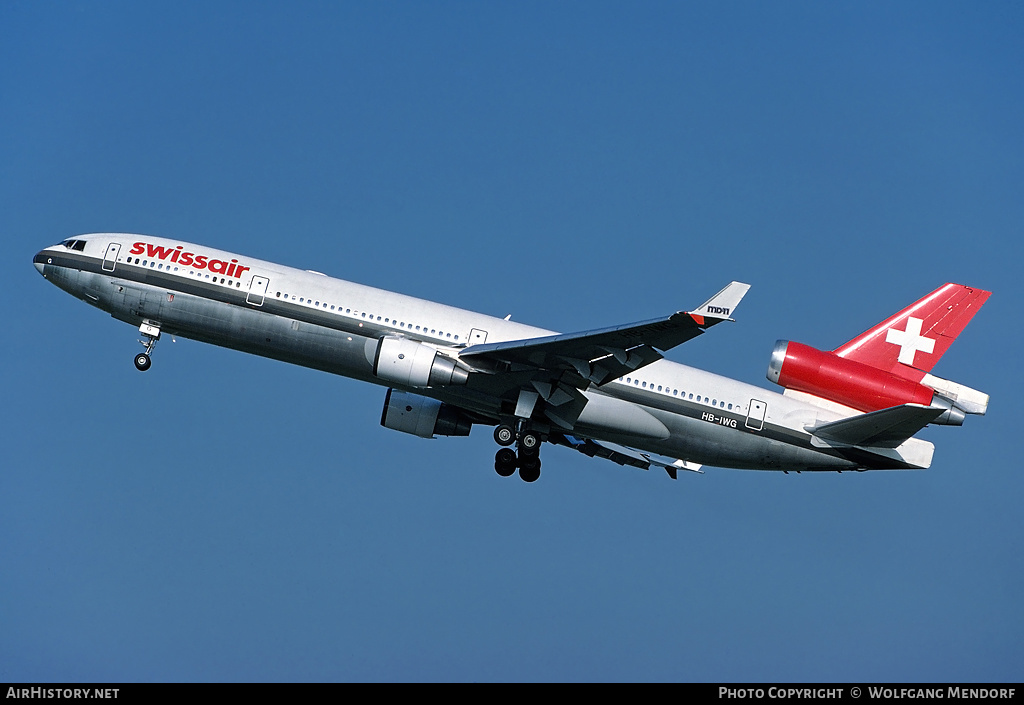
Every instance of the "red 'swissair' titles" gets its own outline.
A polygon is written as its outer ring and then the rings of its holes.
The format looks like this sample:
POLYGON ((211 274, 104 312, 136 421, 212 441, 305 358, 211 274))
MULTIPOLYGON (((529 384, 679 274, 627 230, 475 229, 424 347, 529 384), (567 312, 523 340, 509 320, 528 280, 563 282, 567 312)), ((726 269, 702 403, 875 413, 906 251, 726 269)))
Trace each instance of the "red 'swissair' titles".
POLYGON ((174 248, 163 247, 141 242, 135 242, 129 252, 134 255, 146 255, 151 258, 165 260, 169 258, 171 262, 198 269, 207 269, 212 272, 239 279, 243 273, 251 268, 238 265, 238 260, 234 259, 228 262, 185 251, 181 245, 174 248))

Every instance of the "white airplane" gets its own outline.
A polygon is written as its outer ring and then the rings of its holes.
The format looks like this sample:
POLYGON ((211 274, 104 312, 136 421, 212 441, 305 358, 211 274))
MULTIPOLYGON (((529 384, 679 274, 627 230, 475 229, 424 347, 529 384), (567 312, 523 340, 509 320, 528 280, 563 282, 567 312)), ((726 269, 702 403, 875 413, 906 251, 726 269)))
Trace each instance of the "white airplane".
POLYGON ((540 445, 545 441, 642 469, 662 466, 674 480, 679 469, 700 472, 703 465, 746 469, 812 471, 928 468, 935 447, 913 436, 928 424, 961 425, 966 414, 986 414, 989 395, 929 374, 935 364, 991 293, 950 282, 831 352, 779 340, 771 356, 767 377, 785 390, 780 394, 662 359, 662 354, 730 317, 750 286, 734 281, 696 309, 642 322, 564 335, 489 316, 188 243, 143 235, 106 233, 77 236, 38 252, 33 264, 52 284, 138 328, 145 350, 134 358, 138 370, 149 370, 153 347, 165 332, 386 386, 382 426, 423 437, 468 435, 473 424, 494 426, 496 472, 531 482, 540 477, 540 445))

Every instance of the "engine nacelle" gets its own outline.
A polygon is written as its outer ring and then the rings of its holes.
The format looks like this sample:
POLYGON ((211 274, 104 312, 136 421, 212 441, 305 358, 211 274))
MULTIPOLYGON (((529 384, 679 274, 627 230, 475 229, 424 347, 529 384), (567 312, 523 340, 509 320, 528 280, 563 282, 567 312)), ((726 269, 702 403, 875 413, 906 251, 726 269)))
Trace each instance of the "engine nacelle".
POLYGON ((965 415, 962 410, 927 386, 871 366, 839 357, 831 352, 825 352, 803 344, 781 340, 775 344, 766 376, 769 380, 787 389, 808 393, 866 412, 909 403, 944 407, 948 410, 932 423, 961 426, 965 415))
POLYGON ((404 386, 419 387, 428 387, 466 384, 470 372, 461 362, 441 354, 434 348, 416 341, 397 337, 383 337, 379 341, 373 362, 373 373, 384 381, 404 386))
POLYGON ((466 436, 470 433, 472 422, 465 414, 456 408, 436 400, 412 393, 400 391, 388 388, 381 420, 381 425, 387 428, 426 438, 432 438, 436 435, 451 436, 466 436))

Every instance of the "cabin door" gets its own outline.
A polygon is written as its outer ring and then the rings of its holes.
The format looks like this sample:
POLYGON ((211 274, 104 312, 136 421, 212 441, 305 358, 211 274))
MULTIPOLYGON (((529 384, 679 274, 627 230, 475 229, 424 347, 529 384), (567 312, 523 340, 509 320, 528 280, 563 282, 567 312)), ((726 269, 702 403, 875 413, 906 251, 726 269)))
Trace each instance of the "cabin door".
POLYGON ((269 283, 269 278, 258 276, 253 276, 245 302, 255 306, 262 306, 269 283))
POLYGON ((752 398, 750 401, 748 413, 746 420, 746 425, 749 429, 760 431, 762 429, 766 412, 766 403, 752 398))
POLYGON ((102 271, 114 272, 121 245, 118 243, 110 243, 107 247, 102 264, 102 271))

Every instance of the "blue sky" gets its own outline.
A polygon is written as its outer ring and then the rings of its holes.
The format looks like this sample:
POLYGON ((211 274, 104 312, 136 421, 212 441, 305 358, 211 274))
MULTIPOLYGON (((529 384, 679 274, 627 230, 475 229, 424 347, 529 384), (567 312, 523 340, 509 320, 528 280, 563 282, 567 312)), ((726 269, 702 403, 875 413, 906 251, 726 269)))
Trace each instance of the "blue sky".
POLYGON ((1024 581, 1019 428, 1011 406, 1023 391, 1019 371, 1024 160, 1023 10, 1018 3, 177 3, 0 3, 0 217, 5 305, 0 512, 0 681, 390 680, 1013 681, 1024 679, 1024 581), (948 280, 995 292, 934 372, 992 394, 989 416, 922 434, 938 446, 929 471, 793 475, 715 469, 677 481, 548 447, 541 480, 532 485, 496 476, 489 428, 462 439, 426 441, 379 427, 385 389, 187 341, 162 341, 145 376, 131 366, 137 332, 45 283, 30 264, 34 252, 69 235, 124 230, 175 237, 567 332, 634 321, 697 305, 733 278, 753 285, 736 319, 670 353, 671 359, 768 387, 763 371, 779 337, 831 349, 948 280))

